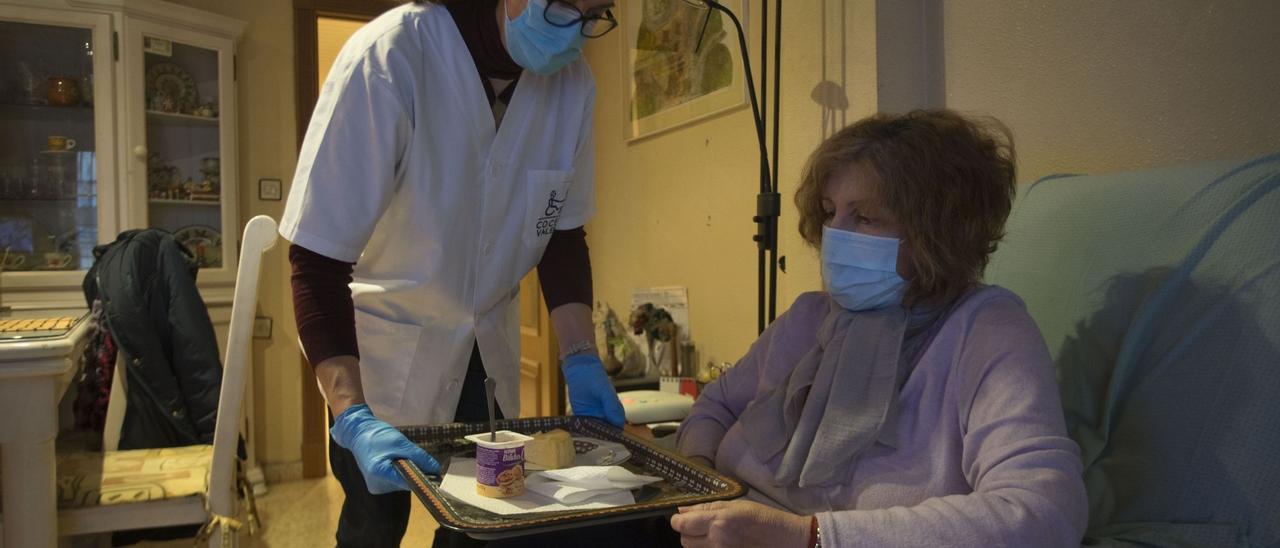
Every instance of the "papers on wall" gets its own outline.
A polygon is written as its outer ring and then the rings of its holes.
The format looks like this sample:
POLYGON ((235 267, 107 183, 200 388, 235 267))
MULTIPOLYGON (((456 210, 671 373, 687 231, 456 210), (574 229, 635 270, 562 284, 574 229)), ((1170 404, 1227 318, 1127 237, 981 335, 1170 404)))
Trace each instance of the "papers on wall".
POLYGON ((668 367, 677 360, 676 355, 679 351, 678 341, 683 340, 691 340, 687 288, 680 286, 665 286, 659 287, 637 288, 633 290, 631 306, 632 311, 647 303, 667 311, 671 316, 673 321, 679 328, 678 340, 672 343, 656 342, 651 346, 643 333, 636 335, 630 328, 627 333, 636 343, 649 365, 647 375, 657 376, 661 368, 668 367))

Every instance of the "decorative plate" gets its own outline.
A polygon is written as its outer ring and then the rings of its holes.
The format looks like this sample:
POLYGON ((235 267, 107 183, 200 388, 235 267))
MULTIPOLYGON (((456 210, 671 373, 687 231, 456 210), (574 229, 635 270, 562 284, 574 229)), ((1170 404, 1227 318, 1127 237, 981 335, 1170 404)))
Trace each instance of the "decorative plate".
POLYGON ((163 93, 173 100, 179 113, 192 113, 199 103, 197 93, 196 83, 189 73, 177 65, 170 63, 158 63, 148 70, 146 76, 146 93, 149 106, 158 93, 163 93))
POLYGON ((177 230, 174 234, 175 239, 190 251, 195 256, 200 267, 220 267, 222 252, 222 236, 215 228, 203 225, 191 225, 177 230))
POLYGON ((627 461, 631 454, 624 444, 586 437, 574 437, 573 441, 575 448, 575 466, 585 465, 604 466, 617 465, 627 461))

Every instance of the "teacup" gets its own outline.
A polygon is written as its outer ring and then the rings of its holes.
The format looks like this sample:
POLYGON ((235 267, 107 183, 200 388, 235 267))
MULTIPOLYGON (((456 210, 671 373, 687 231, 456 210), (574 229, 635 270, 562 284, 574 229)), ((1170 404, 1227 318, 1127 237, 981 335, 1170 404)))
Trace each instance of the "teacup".
POLYGON ((68 151, 74 149, 77 143, 76 140, 63 136, 52 135, 47 137, 47 149, 50 151, 68 151))
POLYGON ((62 252, 49 252, 44 254, 45 264, 46 268, 53 269, 59 269, 64 268, 70 265, 72 261, 72 257, 70 254, 62 252))

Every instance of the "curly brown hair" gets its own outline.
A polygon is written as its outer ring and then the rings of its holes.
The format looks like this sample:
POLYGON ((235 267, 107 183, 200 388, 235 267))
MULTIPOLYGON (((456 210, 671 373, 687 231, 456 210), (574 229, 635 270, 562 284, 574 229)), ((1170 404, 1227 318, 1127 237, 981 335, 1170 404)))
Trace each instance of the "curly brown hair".
POLYGON ((824 185, 841 168, 860 161, 874 170, 881 181, 876 192, 883 206, 893 214, 903 229, 902 242, 907 249, 913 275, 903 300, 906 305, 946 302, 979 282, 991 255, 1002 238, 1016 189, 1015 155, 1012 137, 1007 127, 993 118, 971 119, 949 110, 916 110, 902 115, 876 114, 844 128, 820 144, 806 164, 794 199, 800 214, 799 232, 807 243, 820 249, 825 215, 822 204, 824 185))

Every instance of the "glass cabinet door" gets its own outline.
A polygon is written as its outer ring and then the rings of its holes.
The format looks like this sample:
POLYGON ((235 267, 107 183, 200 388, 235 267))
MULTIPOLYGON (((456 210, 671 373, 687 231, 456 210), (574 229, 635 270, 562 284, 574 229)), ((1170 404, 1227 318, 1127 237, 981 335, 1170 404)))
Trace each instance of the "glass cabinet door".
POLYGON ((143 80, 136 89, 142 89, 145 144, 145 173, 147 226, 169 231, 194 254, 202 269, 221 269, 224 265, 224 189, 232 183, 225 175, 226 169, 223 159, 222 64, 225 60, 218 49, 189 44, 166 36, 157 36, 144 30, 140 36, 143 61, 141 76, 143 80))
MULTIPOLYGON (((111 152, 99 153, 99 135, 109 135, 111 103, 110 95, 98 96, 94 90, 109 91, 110 75, 99 74, 108 63, 94 63, 102 56, 111 57, 110 43, 104 43, 106 21, 49 14, 48 22, 30 18, 7 17, 11 14, 0 11, 0 254, 5 272, 42 272, 29 279, 49 278, 43 271, 71 271, 87 269, 93 263, 92 248, 100 241, 99 177, 110 180, 110 161, 99 162, 111 152)), ((38 9, 24 14, 39 14, 38 9)))

